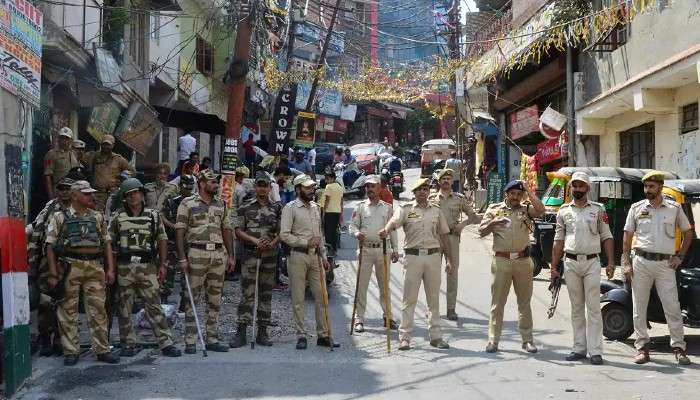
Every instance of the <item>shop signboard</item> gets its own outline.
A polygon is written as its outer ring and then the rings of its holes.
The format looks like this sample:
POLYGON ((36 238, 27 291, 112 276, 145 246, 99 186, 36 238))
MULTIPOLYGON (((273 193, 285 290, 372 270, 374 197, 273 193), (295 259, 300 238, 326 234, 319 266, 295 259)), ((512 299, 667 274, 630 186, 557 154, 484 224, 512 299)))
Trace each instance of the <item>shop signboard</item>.
POLYGON ((117 125, 117 123, 121 114, 121 108, 113 102, 107 102, 92 109, 86 130, 98 143, 101 143, 105 135, 112 135, 117 125))
POLYGON ((295 111, 296 90, 296 85, 290 85, 280 88, 274 109, 272 123, 272 128, 270 136, 272 144, 272 150, 273 154, 287 154, 291 143, 291 138, 292 128, 295 111))
MULTIPOLYGON (((319 113, 322 114, 338 117, 341 115, 342 107, 342 96, 338 91, 321 88, 319 88, 316 93, 317 104, 319 113)), ((300 110, 306 109, 311 89, 310 83, 301 82, 297 84, 296 103, 296 108, 300 110)))
POLYGON ((511 139, 515 140, 523 137, 533 132, 539 132, 539 117, 537 105, 532 105, 516 112, 509 114, 509 130, 511 139))
POLYGON ((222 174, 235 174, 235 170, 238 166, 239 162, 238 155, 238 140, 234 138, 226 138, 224 143, 224 147, 222 153, 221 170, 222 174))
POLYGON ((316 114, 307 112, 298 112, 296 126, 297 127, 295 145, 302 147, 312 147, 315 141, 316 119, 316 114))
POLYGON ((155 138, 162 129, 162 125, 159 121, 156 114, 142 102, 136 101, 130 105, 125 115, 120 122, 114 134, 114 136, 126 144, 141 155, 146 155, 155 138))
POLYGON ((503 198, 503 189, 505 184, 505 180, 503 175, 492 169, 488 176, 487 185, 487 203, 490 204, 501 202, 503 198))

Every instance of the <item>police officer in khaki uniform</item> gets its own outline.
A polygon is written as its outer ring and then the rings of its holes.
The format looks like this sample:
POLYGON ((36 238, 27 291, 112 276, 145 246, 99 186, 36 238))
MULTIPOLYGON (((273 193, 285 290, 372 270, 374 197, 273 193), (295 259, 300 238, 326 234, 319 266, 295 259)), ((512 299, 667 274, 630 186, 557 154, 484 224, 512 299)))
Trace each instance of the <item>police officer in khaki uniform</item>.
POLYGON ((307 283, 314 297, 317 337, 317 345, 325 347, 339 347, 339 344, 332 342, 325 321, 323 308, 319 268, 329 269, 324 239, 321 227, 321 209, 313 200, 316 182, 307 175, 301 174, 294 178, 293 183, 297 193, 297 199, 288 203, 282 210, 280 233, 280 239, 290 247, 290 255, 288 259, 288 270, 290 282, 294 324, 298 338, 296 348, 301 351, 307 348, 307 332, 305 326, 305 290, 307 283), (319 265, 319 254, 323 265, 319 265))
MULTIPOLYGON (((589 201, 587 197, 590 187, 590 181, 586 172, 575 172, 570 181, 573 200, 561 206, 556 216, 556 228, 552 253, 552 265, 557 267, 564 255, 564 275, 571 302, 571 316, 574 338, 573 350, 566 358, 567 362, 585 359, 589 354, 591 365, 602 365, 602 338, 603 326, 600 308, 600 262, 598 256, 601 249, 601 240, 604 245, 608 262, 606 269, 609 279, 613 278, 614 268, 613 237, 609 227, 607 215, 603 205, 589 201)), ((552 280, 561 276, 557 268, 551 268, 552 280)))
POLYGON ((678 363, 682 365, 690 365, 690 360, 686 354, 686 343, 684 339, 683 320, 679 303, 675 270, 680 266, 690 246, 693 235, 689 221, 679 204, 663 198, 662 191, 664 180, 664 173, 659 171, 648 172, 642 179, 646 199, 633 204, 629 211, 624 229, 622 264, 627 279, 631 280, 633 299, 633 311, 634 329, 636 334, 635 347, 638 352, 634 359, 636 364, 644 364, 650 361, 648 344, 650 340, 647 330, 647 309, 651 290, 654 285, 662 304, 670 335, 670 343, 678 363), (675 252, 675 232, 681 230, 683 236, 680 250, 675 252), (631 256, 634 241, 634 257, 631 256))
MULTIPOLYGON (((357 298, 357 306, 354 332, 364 332, 364 320, 367 298, 367 291, 373 268, 379 289, 381 306, 384 313, 383 319, 387 319, 386 301, 384 287, 384 255, 382 245, 382 240, 379 236, 379 232, 392 217, 393 209, 391 205, 379 199, 379 193, 381 189, 379 176, 371 175, 365 182, 367 199, 359 202, 353 212, 349 230, 350 234, 357 238, 362 249, 360 262, 360 271, 357 298)), ((398 262, 398 247, 396 231, 390 233, 390 245, 387 250, 391 252, 391 262, 398 262)), ((391 329, 398 329, 395 321, 391 320, 389 322, 391 329)))
POLYGON ((402 205, 383 229, 379 233, 380 238, 385 238, 394 230, 403 227, 405 234, 405 247, 406 261, 404 273, 404 286, 401 323, 399 329, 401 340, 399 350, 409 350, 411 346, 415 309, 421 284, 423 283, 428 310, 430 345, 440 349, 449 349, 448 343, 443 340, 440 326, 439 295, 441 280, 441 260, 443 251, 447 260, 447 273, 452 272, 452 256, 446 237, 449 232, 447 221, 437 205, 428 201, 430 190, 428 178, 418 179, 412 188, 416 200, 402 205))
POLYGON ((79 160, 72 149, 73 132, 69 127, 63 127, 58 134, 58 147, 52 149, 45 155, 44 162, 44 174, 46 182, 46 186, 47 192, 50 198, 54 198, 56 186, 61 179, 66 176, 71 169, 80 166, 79 160))
POLYGON ((77 140, 74 140, 72 144, 72 148, 75 154, 78 161, 80 161, 80 165, 82 166, 83 165, 81 160, 83 160, 86 149, 86 144, 84 141, 76 139, 77 140))
POLYGON ((126 159, 112 151, 114 146, 115 140, 114 136, 110 135, 104 135, 99 152, 90 152, 85 155, 83 162, 92 177, 92 182, 94 187, 97 191, 95 195, 96 210, 104 212, 107 199, 111 193, 117 191, 121 183, 119 177, 122 171, 128 170, 132 177, 135 173, 134 168, 130 165, 126 159))
POLYGON ((517 180, 508 183, 505 188, 505 201, 489 205, 478 230, 482 237, 492 233, 494 257, 491 268, 492 276, 491 292, 492 296, 486 352, 492 353, 498 351, 498 345, 501 334, 504 308, 512 283, 517 297, 519 315, 518 327, 523 340, 522 349, 534 354, 537 350, 533 343, 532 326, 532 316, 530 304, 533 287, 533 264, 529 256, 529 235, 532 228, 532 218, 538 217, 544 214, 545 208, 534 192, 528 190, 524 182, 517 180), (522 202, 526 196, 530 204, 522 202))
POLYGON ((446 274, 446 280, 447 288, 446 293, 447 315, 447 319, 455 321, 459 319, 456 311, 456 307, 458 288, 459 248, 461 232, 466 225, 478 223, 479 219, 464 195, 453 191, 453 183, 455 172, 451 169, 447 168, 440 171, 438 175, 439 183, 439 188, 437 192, 431 194, 427 200, 438 204, 446 219, 450 232, 447 237, 448 244, 454 261, 451 272, 446 274), (467 219, 460 221, 463 213, 467 215, 467 219))
POLYGON ((155 181, 144 185, 146 192, 146 207, 156 210, 161 210, 166 199, 176 197, 178 194, 178 187, 175 185, 168 182, 167 179, 170 173, 170 166, 166 163, 159 163, 156 167, 155 181))

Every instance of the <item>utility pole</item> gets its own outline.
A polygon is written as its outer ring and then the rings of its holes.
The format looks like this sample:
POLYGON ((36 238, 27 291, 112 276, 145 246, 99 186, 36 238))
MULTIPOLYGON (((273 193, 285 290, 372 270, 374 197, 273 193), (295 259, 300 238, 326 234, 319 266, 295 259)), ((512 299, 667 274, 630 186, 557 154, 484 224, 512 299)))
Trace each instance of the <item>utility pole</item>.
POLYGON ((233 76, 233 83, 230 89, 227 113, 227 121, 225 135, 226 139, 233 139, 240 136, 245 100, 246 81, 248 60, 250 56, 251 38, 255 17, 255 3, 241 2, 240 4, 241 10, 247 9, 247 14, 240 22, 238 26, 235 44, 233 64, 237 70, 235 76, 233 76))
POLYGON ((316 67, 316 72, 309 95, 309 98, 306 107, 306 111, 311 112, 313 104, 319 81, 319 77, 318 73, 321 69, 325 63, 326 56, 330 42, 333 30, 339 9, 341 4, 341 0, 336 0, 335 7, 333 8, 333 12, 326 37, 324 41, 318 63, 316 67))
MULTIPOLYGON (((448 41, 449 57, 452 61, 461 59, 460 40, 461 33, 460 24, 460 14, 459 10, 460 0, 453 0, 448 16, 450 33, 448 41)), ((454 104, 455 116, 455 139, 457 146, 459 159, 461 160, 464 168, 465 160, 463 148, 464 146, 464 131, 461 127, 461 117, 459 107, 457 92, 457 84, 456 75, 453 74, 450 83, 451 90, 454 104)), ((459 189, 462 190, 464 186, 464 173, 459 173, 459 189)), ((469 169, 467 164, 467 170, 469 169)))

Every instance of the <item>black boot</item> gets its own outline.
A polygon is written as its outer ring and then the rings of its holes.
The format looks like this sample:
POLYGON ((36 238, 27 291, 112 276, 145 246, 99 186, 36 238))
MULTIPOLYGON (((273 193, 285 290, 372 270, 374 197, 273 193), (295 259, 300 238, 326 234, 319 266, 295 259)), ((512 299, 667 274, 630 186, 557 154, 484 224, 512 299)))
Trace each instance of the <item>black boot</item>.
POLYGON ((268 335, 266 326, 260 326, 257 333, 255 342, 260 345, 265 346, 272 346, 273 344, 268 335))
POLYGON ((42 357, 48 357, 52 355, 53 353, 53 348, 51 340, 50 335, 46 334, 42 334, 39 338, 39 343, 40 347, 39 354, 42 357))
POLYGON ((244 346, 247 344, 246 331, 247 326, 244 324, 239 324, 237 330, 236 335, 232 339, 229 345, 232 348, 239 348, 244 346))

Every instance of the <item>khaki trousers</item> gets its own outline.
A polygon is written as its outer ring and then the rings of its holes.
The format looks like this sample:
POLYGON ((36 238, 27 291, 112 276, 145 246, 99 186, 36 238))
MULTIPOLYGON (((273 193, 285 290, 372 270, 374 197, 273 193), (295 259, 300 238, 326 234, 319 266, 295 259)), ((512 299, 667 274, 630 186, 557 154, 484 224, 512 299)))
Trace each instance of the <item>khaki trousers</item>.
POLYGON ((579 354, 602 355, 602 338, 603 326, 600 307, 600 279, 601 268, 599 259, 597 257, 589 260, 580 261, 564 258, 564 276, 571 303, 571 317, 574 339, 572 351, 579 354))
POLYGON ((635 347, 641 349, 650 342, 647 327, 647 310, 651 289, 654 284, 662 304, 670 335, 670 347, 678 347, 685 350, 686 346, 684 339, 684 333, 682 316, 678 296, 675 271, 668 266, 668 261, 651 261, 636 255, 633 259, 633 272, 632 283, 634 328, 636 336, 635 347))
POLYGON ((497 344, 501 336, 504 308, 512 283, 517 299, 519 316, 518 326, 523 342, 533 342, 532 328, 533 324, 530 302, 533 288, 533 264, 529 257, 513 260, 494 256, 491 269, 492 275, 492 283, 491 287, 492 299, 488 334, 489 342, 497 344))
POLYGON ((384 271, 383 250, 380 248, 370 248, 366 247, 362 249, 361 268, 359 278, 359 283, 357 297, 356 323, 363 323, 367 301, 367 292, 373 269, 374 269, 376 279, 379 289, 381 307, 386 317, 386 297, 384 291, 384 282, 385 276, 384 271))
POLYGON ((439 299, 441 280, 441 253, 436 253, 429 255, 422 256, 414 255, 406 255, 406 263, 404 269, 404 282, 403 301, 401 309, 402 313, 401 323, 399 329, 401 340, 411 340, 414 326, 414 316, 421 282, 425 285, 424 289, 428 310, 427 314, 428 318, 429 334, 431 340, 442 338, 440 323, 439 299))
POLYGON ((315 310, 316 328, 318 337, 328 337, 328 332, 325 322, 322 295, 320 283, 319 257, 315 254, 309 254, 292 251, 289 258, 288 265, 293 312, 293 321, 298 337, 307 337, 307 332, 305 326, 305 291, 307 281, 315 301, 315 310))
POLYGON ((459 252, 460 238, 459 235, 447 234, 449 248, 454 262, 453 268, 451 273, 446 273, 446 304, 448 310, 457 308, 456 307, 458 287, 459 252))

